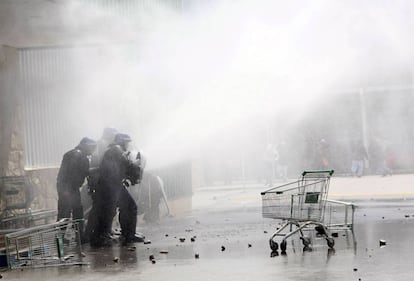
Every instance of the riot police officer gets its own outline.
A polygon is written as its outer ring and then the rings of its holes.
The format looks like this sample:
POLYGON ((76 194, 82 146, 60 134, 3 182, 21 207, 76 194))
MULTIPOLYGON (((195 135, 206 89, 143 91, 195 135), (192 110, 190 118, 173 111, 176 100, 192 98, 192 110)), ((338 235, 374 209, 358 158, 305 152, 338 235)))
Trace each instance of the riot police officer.
POLYGON ((110 127, 106 127, 103 131, 102 137, 97 141, 97 146, 94 152, 91 157, 91 166, 89 175, 88 180, 88 186, 83 190, 83 199, 86 206, 88 206, 84 213, 85 218, 87 222, 85 232, 85 241, 88 241, 91 236, 91 233, 96 226, 97 212, 99 212, 93 202, 96 198, 96 191, 99 187, 99 167, 102 161, 102 159, 106 151, 110 147, 108 146, 114 142, 115 135, 119 132, 114 128, 110 127))
POLYGON ((144 237, 135 235, 137 215, 137 206, 135 202, 124 185, 126 179, 130 178, 131 170, 133 163, 129 158, 130 152, 126 149, 131 139, 127 134, 118 133, 115 137, 113 142, 105 153, 99 168, 99 188, 95 191, 94 207, 97 211, 97 215, 96 224, 91 233, 90 242, 92 246, 107 246, 111 244, 111 239, 112 221, 116 213, 116 208, 119 207, 119 220, 121 227, 121 240, 126 243, 140 242, 144 242, 144 237))
MULTIPOLYGON (((87 138, 83 138, 77 146, 64 154, 57 178, 58 208, 58 212, 57 219, 68 218, 72 217, 74 219, 83 219, 83 208, 82 206, 79 188, 81 187, 89 173, 89 158, 96 147, 96 143, 94 140, 87 138)), ((81 220, 80 224, 81 238, 83 238, 83 224, 81 220)))

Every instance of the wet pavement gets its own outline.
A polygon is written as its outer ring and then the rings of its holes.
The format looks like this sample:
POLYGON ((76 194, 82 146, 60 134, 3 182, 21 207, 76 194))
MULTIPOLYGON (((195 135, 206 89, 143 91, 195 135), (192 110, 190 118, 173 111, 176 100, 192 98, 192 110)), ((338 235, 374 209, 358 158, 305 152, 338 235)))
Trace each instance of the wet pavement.
MULTIPOLYGON (((348 280, 413 280, 414 269, 412 265, 414 244, 413 240, 414 226, 414 198, 407 196, 375 196, 375 188, 371 186, 372 196, 351 197, 358 206, 356 210, 354 232, 338 232, 334 250, 328 248, 324 239, 310 233, 313 243, 312 251, 305 251, 297 235, 289 239, 286 255, 271 256, 268 240, 280 222, 276 220, 262 218, 261 214, 260 187, 235 186, 227 189, 210 188, 196 191, 194 195, 193 212, 185 216, 165 218, 158 224, 141 224, 138 231, 145 233, 151 244, 135 244, 136 248, 117 245, 104 249, 90 249, 87 245, 83 249, 88 265, 39 269, 20 269, 1 273, 4 280, 124 280, 178 280, 348 280), (380 247, 380 241, 386 245, 380 247)), ((395 194, 395 187, 391 192, 395 194)))

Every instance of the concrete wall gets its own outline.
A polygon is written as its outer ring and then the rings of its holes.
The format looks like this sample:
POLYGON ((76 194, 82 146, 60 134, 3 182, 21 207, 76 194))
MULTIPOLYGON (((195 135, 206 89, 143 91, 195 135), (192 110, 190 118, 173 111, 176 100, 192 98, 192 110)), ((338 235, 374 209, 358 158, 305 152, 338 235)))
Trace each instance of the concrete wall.
POLYGON ((17 89, 18 85, 17 80, 17 54, 16 49, 2 45, 0 48, 0 176, 8 176, 23 175, 24 171, 23 144, 22 98, 18 93, 17 89))

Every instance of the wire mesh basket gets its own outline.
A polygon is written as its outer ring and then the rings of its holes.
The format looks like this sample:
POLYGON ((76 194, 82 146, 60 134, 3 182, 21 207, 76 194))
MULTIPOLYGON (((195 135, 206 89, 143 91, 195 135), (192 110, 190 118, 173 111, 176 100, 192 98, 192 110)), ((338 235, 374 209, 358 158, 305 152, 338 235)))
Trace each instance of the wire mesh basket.
POLYGON ((324 210, 329 187, 330 174, 304 172, 301 179, 271 189, 261 193, 262 197, 262 214, 264 218, 284 219, 302 221, 311 220, 320 222, 323 218, 324 210))
POLYGON ((64 265, 82 264, 81 242, 80 237, 79 220, 71 221, 73 220, 65 219, 58 222, 51 224, 34 227, 8 234, 5 237, 5 251, 8 267, 12 269, 23 267, 40 267, 64 265))

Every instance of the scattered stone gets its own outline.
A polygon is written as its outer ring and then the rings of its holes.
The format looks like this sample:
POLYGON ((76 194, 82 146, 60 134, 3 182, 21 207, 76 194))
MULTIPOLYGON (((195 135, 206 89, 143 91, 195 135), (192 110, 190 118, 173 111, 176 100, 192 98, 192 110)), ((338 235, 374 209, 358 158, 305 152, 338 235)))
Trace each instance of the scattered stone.
POLYGON ((383 219, 385 219, 384 215, 382 218, 383 219))
POLYGON ((165 234, 165 237, 168 237, 169 235, 170 234, 165 234))
POLYGON ((113 260, 115 263, 118 263, 119 259, 119 257, 114 257, 113 260))
POLYGON ((411 216, 406 214, 405 217, 405 218, 409 218, 411 216))
POLYGON ((267 234, 268 233, 265 229, 264 233, 267 234))
POLYGON ((160 254, 167 254, 170 252, 167 250, 160 250, 160 254))
POLYGON ((199 253, 195 253, 195 259, 199 259, 199 253))
POLYGON ((130 246, 132 247, 128 247, 127 250, 130 251, 135 251, 136 250, 136 246, 130 246))
POLYGON ((185 242, 185 238, 181 237, 180 239, 179 237, 180 242, 185 242))
POLYGON ((332 237, 336 237, 336 239, 339 235, 338 232, 333 232, 332 235, 332 237))
POLYGON ((144 244, 151 244, 152 243, 151 240, 146 240, 145 239, 144 244))
POLYGON ((151 260, 152 264, 155 264, 157 262, 155 260, 151 260))
POLYGON ((380 242, 379 243, 380 247, 385 246, 386 245, 386 241, 382 239, 378 241, 380 242))
POLYGON ((248 248, 251 248, 252 246, 252 244, 248 244, 248 248))
POLYGON ((353 268, 354 273, 355 272, 359 270, 357 268, 353 268))
POLYGON ((3 277, 0 273, 0 279, 4 278, 3 277))
POLYGON ((150 255, 149 257, 149 261, 150 259, 151 261, 155 259, 154 255, 150 255))
POLYGON ((221 251, 225 251, 226 247, 225 249, 225 246, 221 246, 221 251))
POLYGON ((195 242, 195 237, 191 237, 190 241, 193 242, 195 242))
POLYGON ((192 232, 194 230, 192 229, 187 229, 184 231, 188 232, 192 232))

